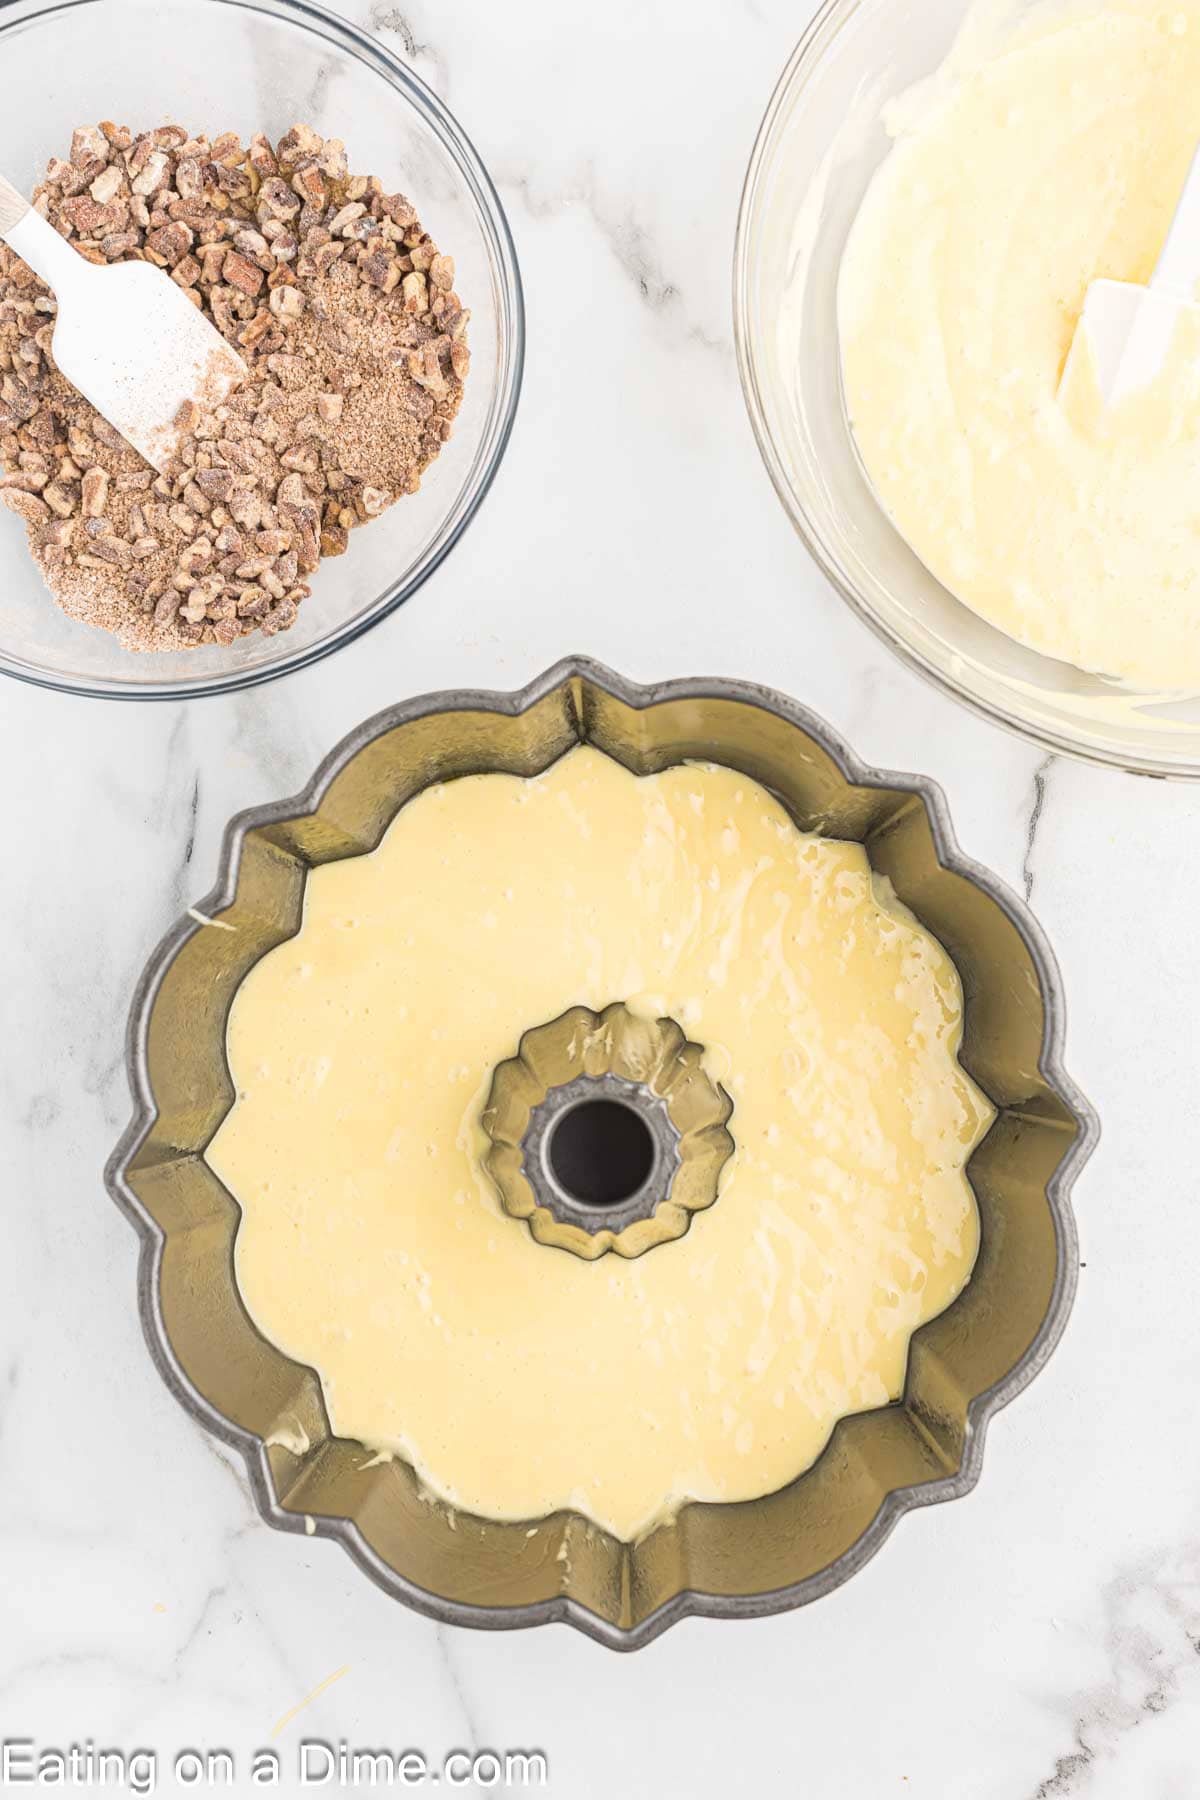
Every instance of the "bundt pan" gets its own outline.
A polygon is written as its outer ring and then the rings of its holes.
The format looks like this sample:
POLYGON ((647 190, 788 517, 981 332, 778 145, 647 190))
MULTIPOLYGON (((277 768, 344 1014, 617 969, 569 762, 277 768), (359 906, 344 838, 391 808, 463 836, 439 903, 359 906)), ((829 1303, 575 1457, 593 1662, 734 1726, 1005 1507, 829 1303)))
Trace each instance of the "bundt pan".
POLYGON ((383 712, 344 739, 297 798, 243 813, 227 828, 217 887, 170 931, 140 979, 127 1041, 135 1114, 106 1171, 111 1191, 141 1233, 140 1308, 148 1342, 166 1380, 201 1423, 244 1453, 259 1509, 274 1527, 335 1537, 383 1589, 440 1621, 497 1629, 564 1620, 613 1648, 635 1649, 687 1614, 747 1618, 799 1606, 829 1591, 863 1566, 908 1509, 964 1495, 978 1478, 987 1420, 1037 1374, 1059 1339, 1074 1295, 1078 1253, 1067 1189, 1098 1134, 1094 1115, 1061 1066, 1064 1008, 1056 965, 1038 926, 1021 902, 957 850, 941 792, 931 781, 867 769, 805 708, 757 686, 709 679, 637 687, 586 660, 567 660, 515 695, 466 691, 410 701, 383 712), (232 1267, 239 1208, 205 1163, 205 1149, 234 1099, 224 1049, 232 996, 252 964, 299 928, 307 869, 374 849, 398 809, 425 785, 487 770, 533 776, 582 740, 642 774, 691 758, 734 766, 778 795, 801 827, 864 842, 873 865, 945 946, 960 970, 966 1001, 962 1062, 999 1110, 968 1166, 983 1222, 978 1266, 959 1300, 914 1336, 902 1401, 842 1420, 817 1463, 785 1488, 752 1503, 691 1504, 636 1544, 622 1544, 573 1512, 509 1525, 447 1512, 401 1461, 374 1463, 360 1444, 331 1437, 317 1375, 281 1354, 256 1331, 239 1299, 232 1267))

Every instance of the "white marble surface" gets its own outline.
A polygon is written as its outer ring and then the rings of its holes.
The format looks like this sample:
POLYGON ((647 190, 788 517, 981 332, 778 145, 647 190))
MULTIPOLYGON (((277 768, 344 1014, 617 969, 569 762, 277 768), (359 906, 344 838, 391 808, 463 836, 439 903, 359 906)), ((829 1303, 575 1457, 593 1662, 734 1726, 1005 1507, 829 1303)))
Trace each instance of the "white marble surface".
POLYGON ((77 701, 7 683, 0 702, 5 838, 1 1140, 6 1240, 0 1263, 0 1734, 58 1746, 90 1734, 122 1745, 259 1747, 282 1715, 335 1670, 348 1671, 275 1740, 287 1755, 302 1733, 441 1753, 460 1744, 543 1748, 555 1796, 782 1794, 818 1800, 1180 1799, 1200 1793, 1200 1436, 1194 1428, 1199 1245, 1196 908, 1200 791, 1093 771, 1051 758, 973 718, 909 675, 845 610, 808 563, 760 469, 738 391, 728 311, 730 244, 740 180, 762 104, 804 21, 805 0, 623 0, 605 7, 377 0, 369 25, 448 98, 495 172, 524 263, 532 348, 517 433, 495 489, 459 550, 414 602, 364 641, 303 676, 226 701, 136 708, 77 701), (121 1031, 135 973, 168 921, 211 884, 221 826, 235 808, 292 792, 338 735, 385 702, 443 685, 518 685, 567 650, 591 651, 636 678, 710 672, 764 678, 815 706, 871 761, 930 772, 945 785, 962 845, 1030 896, 1058 951, 1069 993, 1068 1065, 1103 1114, 1104 1140, 1076 1190, 1084 1267, 1071 1328, 1045 1374, 992 1428, 982 1483, 968 1500, 908 1517, 874 1564, 835 1595, 800 1613, 742 1626, 688 1621, 633 1659, 617 1657, 563 1627, 506 1636, 438 1628, 378 1594, 335 1545, 272 1533, 256 1516, 242 1471, 176 1405, 150 1364, 134 1313, 135 1237, 102 1190, 99 1171, 127 1112, 121 1031))

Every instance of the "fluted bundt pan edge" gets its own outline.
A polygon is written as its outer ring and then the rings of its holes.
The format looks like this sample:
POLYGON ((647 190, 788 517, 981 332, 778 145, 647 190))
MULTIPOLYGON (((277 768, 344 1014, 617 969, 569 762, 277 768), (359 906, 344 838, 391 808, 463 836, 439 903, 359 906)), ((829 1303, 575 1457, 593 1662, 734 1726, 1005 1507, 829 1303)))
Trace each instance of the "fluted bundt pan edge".
POLYGON ((873 1555, 904 1511, 966 1494, 978 1477, 987 1421, 1045 1365, 1073 1303, 1078 1259, 1068 1189, 1098 1136, 1096 1116, 1062 1067, 1064 1004, 1054 957, 1027 907, 957 848, 941 790, 928 779, 867 768, 806 708, 754 684, 695 679, 639 688, 586 659, 569 658, 514 695, 471 691, 427 696, 389 708, 343 739, 296 798, 239 814, 226 829, 217 886, 169 931, 137 983, 126 1047, 135 1112, 105 1172, 110 1191, 140 1233, 139 1306, 147 1340, 166 1381, 199 1422, 244 1454, 258 1507, 272 1526, 336 1537, 383 1589, 440 1621, 495 1629, 564 1620, 615 1649, 638 1648, 683 1616, 752 1617, 801 1605, 842 1583, 873 1555), (572 1512, 510 1525, 447 1512, 402 1461, 379 1462, 360 1445, 331 1437, 317 1376, 263 1340, 243 1308, 232 1274, 237 1207, 202 1156, 233 1098, 223 1044, 229 1005, 249 966, 299 927, 306 867, 372 849, 401 805, 431 782, 494 769, 531 776, 582 740, 642 773, 690 758, 732 765, 774 791, 802 827, 865 842, 872 862, 957 962, 966 1000, 962 1063, 996 1103, 998 1117, 967 1168, 980 1204, 983 1240, 974 1275, 958 1301, 914 1336, 903 1400, 841 1421, 817 1464, 775 1495, 734 1505, 691 1504, 636 1544, 624 1545, 572 1512))

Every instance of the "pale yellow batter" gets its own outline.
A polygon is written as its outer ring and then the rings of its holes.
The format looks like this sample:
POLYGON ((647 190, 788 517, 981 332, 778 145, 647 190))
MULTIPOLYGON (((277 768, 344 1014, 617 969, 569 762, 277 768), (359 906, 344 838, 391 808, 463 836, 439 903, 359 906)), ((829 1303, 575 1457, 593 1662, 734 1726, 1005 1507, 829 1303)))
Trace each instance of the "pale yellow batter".
POLYGON ((1200 685, 1200 328, 1182 330, 1155 388, 1104 415, 1089 362, 1060 401, 1058 382, 1090 279, 1103 276, 1144 283, 1153 270, 1200 135, 1200 0, 1091 0, 1090 4, 1041 4, 1022 12, 1019 30, 969 32, 942 77, 888 115, 899 139, 872 182, 848 242, 838 288, 844 383, 854 433, 874 488, 901 532, 935 576, 978 613, 1038 651, 1143 687, 1175 689, 1200 685))
POLYGON ((530 1519, 571 1504, 622 1537, 633 1537, 683 1499, 740 1500, 776 1489, 812 1463, 839 1417, 900 1393, 910 1332, 948 1305, 969 1276, 977 1248, 977 1209, 962 1168, 993 1110, 955 1060, 962 1025, 959 979, 944 952, 872 876, 861 847, 802 835, 764 790, 728 769, 686 765, 640 780, 596 751, 579 747, 534 781, 487 774, 428 790, 402 809, 376 853, 317 869, 309 878, 302 931, 253 968, 232 1008, 228 1050, 239 1098, 208 1152, 212 1165, 242 1205, 236 1276, 251 1314, 271 1341, 320 1372, 336 1432, 405 1455, 440 1497, 484 1516, 530 1519), (593 1263, 534 1241, 524 1223, 503 1213, 482 1166, 481 1108, 496 1064, 514 1053, 520 1033, 581 1002, 598 1010, 617 998, 677 1019, 733 1097, 735 1150, 716 1200, 683 1237, 628 1261, 609 1253, 593 1263))

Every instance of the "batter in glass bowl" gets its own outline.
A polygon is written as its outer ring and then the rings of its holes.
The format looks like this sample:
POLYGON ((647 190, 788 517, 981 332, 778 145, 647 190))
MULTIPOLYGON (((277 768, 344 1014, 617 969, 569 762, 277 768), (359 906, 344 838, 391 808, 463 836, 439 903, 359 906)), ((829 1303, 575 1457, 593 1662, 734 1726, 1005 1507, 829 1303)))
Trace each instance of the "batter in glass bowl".
POLYGON ((1154 386, 1105 411, 1089 359, 1079 358, 1065 392, 1058 386, 1089 282, 1100 276, 1144 284, 1153 270, 1200 136, 1200 0, 1094 0, 1089 4, 1042 4, 1020 12, 1018 25, 988 31, 976 17, 944 71, 885 115, 898 140, 873 179, 849 238, 839 280, 839 317, 845 396, 856 441, 875 492, 900 531, 933 574, 976 612, 1035 650, 1143 688, 1200 687, 1200 322, 1186 321, 1154 386))

